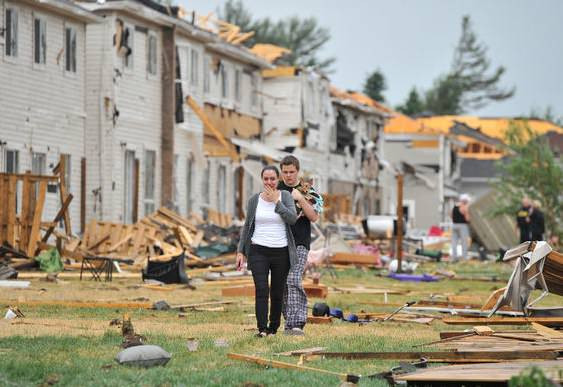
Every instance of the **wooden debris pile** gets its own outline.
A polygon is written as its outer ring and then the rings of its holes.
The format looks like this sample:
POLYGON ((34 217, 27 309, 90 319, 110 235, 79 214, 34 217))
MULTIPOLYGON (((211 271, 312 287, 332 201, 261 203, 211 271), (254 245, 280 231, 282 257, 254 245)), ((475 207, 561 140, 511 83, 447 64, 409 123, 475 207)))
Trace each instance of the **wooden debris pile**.
POLYGON ((65 167, 66 163, 65 156, 61 156, 60 161, 53 170, 53 175, 35 175, 28 171, 23 174, 16 174, 0 173, 0 195, 3 199, 0 205, 0 258, 14 268, 21 268, 35 265, 32 259, 42 250, 53 246, 47 244, 50 238, 56 240, 56 246, 61 249, 63 245, 67 242, 72 234, 70 218, 68 209, 73 197, 67 190, 65 167), (60 202, 60 207, 54 219, 47 222, 43 221, 47 192, 59 192, 60 202), (57 231, 56 227, 62 221, 64 225, 64 233, 57 231))

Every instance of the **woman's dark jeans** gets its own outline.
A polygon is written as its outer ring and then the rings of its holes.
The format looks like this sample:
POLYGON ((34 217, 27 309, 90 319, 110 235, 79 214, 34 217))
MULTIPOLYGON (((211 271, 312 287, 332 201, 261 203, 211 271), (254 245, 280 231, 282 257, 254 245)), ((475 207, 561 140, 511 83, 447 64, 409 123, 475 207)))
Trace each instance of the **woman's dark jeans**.
POLYGON ((254 281, 255 287, 255 310, 257 322, 257 326, 260 332, 264 332, 268 330, 272 332, 276 332, 280 325, 283 299, 283 294, 290 265, 289 260, 288 247, 274 248, 251 244, 248 258, 254 281), (268 318, 268 296, 270 299, 270 306, 269 327, 267 326, 268 318), (269 287, 268 283, 268 276, 271 272, 271 283, 269 287))

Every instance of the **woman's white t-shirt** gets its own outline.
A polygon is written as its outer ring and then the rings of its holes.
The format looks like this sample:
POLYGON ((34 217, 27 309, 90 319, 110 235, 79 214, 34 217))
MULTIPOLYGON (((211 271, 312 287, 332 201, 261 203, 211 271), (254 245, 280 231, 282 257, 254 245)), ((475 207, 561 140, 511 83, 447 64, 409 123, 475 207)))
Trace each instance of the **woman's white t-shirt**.
POLYGON ((255 218, 255 226, 253 235, 251 239, 252 243, 263 246, 276 248, 285 247, 288 245, 285 222, 282 219, 275 211, 276 203, 266 201, 259 197, 255 218))

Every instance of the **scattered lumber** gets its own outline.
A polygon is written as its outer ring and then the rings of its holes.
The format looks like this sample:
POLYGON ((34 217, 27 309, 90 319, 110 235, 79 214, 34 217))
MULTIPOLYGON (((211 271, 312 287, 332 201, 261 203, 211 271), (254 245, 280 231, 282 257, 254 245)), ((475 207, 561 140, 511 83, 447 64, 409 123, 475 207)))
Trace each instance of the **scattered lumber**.
POLYGON ((429 362, 442 363, 492 363, 501 362, 509 360, 553 360, 557 358, 559 352, 553 351, 519 351, 509 352, 485 351, 473 352, 438 351, 434 352, 426 351, 419 351, 415 352, 315 352, 313 356, 328 358, 339 358, 351 360, 380 359, 378 360, 418 360, 425 357, 429 362))
POLYGON ((307 323, 314 324, 331 324, 332 322, 332 317, 328 316, 308 316, 307 319, 307 323))
MULTIPOLYGON (((222 288, 222 297, 236 297, 241 296, 254 297, 255 293, 255 288, 253 284, 246 285, 236 286, 222 288)), ((319 298, 326 298, 328 294, 328 289, 325 285, 305 284, 303 286, 308 297, 319 298)))
POLYGON ((337 252, 331 256, 330 261, 331 263, 336 264, 362 265, 372 265, 374 266, 380 264, 380 260, 378 256, 369 254, 348 253, 344 252, 337 252))
POLYGON ((233 353, 229 353, 228 356, 230 359, 248 362, 265 366, 275 368, 287 369, 291 369, 301 371, 309 371, 323 373, 329 375, 335 376, 346 382, 355 383, 359 382, 360 376, 351 374, 342 373, 321 369, 314 368, 295 364, 261 358, 254 356, 233 353))
POLYGON ((405 375, 399 375, 395 377, 395 381, 406 382, 410 385, 439 386, 448 385, 482 385, 489 383, 496 385, 506 385, 510 378, 519 374, 525 369, 533 366, 540 368, 549 379, 555 382, 559 382, 563 381, 560 371, 563 365, 563 361, 559 360, 543 360, 545 361, 523 362, 499 362, 495 364, 473 364, 444 366, 421 369, 416 372, 405 375))
POLYGON ((447 324, 454 325, 527 325, 533 323, 537 323, 549 327, 563 327, 563 318, 559 317, 493 317, 489 318, 444 318, 442 321, 447 324))

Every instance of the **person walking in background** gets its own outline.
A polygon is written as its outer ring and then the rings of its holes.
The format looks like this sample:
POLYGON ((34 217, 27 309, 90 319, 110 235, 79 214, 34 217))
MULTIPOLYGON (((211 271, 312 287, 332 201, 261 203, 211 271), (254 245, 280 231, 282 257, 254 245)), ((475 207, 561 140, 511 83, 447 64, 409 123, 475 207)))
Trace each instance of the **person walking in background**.
POLYGON ((307 297, 302 284, 302 280, 310 247, 311 237, 311 222, 315 222, 323 209, 323 199, 311 185, 299 178, 300 163, 296 157, 290 155, 283 158, 280 163, 282 178, 278 185, 278 189, 290 192, 295 202, 298 218, 292 229, 295 240, 297 256, 296 265, 291 268, 288 276, 286 290, 284 294, 284 302, 285 334, 292 335, 305 335, 303 330, 307 320, 307 297))
POLYGON ((254 195, 249 199, 247 206, 246 217, 237 250, 237 269, 242 270, 245 261, 248 257, 248 267, 252 273, 255 286, 255 310, 259 337, 275 334, 281 323, 284 290, 286 285, 287 275, 291 267, 296 265, 296 252, 295 243, 290 226, 296 223, 297 217, 294 200, 288 192, 278 190, 279 172, 275 166, 265 166, 261 173, 263 188, 262 192, 254 195), (270 301, 269 326, 268 323, 268 297, 270 301), (267 280, 270 274, 270 287, 267 280))
POLYGON ((458 261, 458 253, 457 248, 459 243, 461 243, 462 254, 461 258, 467 260, 469 232, 469 223, 470 219, 469 210, 470 197, 466 194, 462 194, 452 210, 452 239, 451 243, 452 253, 452 261, 458 261))
POLYGON ((531 219, 529 224, 531 240, 534 241, 540 241, 544 240, 543 236, 545 232, 545 224, 544 215, 541 209, 541 203, 537 200, 532 201, 532 207, 529 218, 531 219))
POLYGON ((520 243, 526 242, 531 240, 530 227, 530 212, 532 211, 531 200, 527 197, 522 198, 522 206, 517 214, 517 226, 519 230, 520 236, 520 243))

